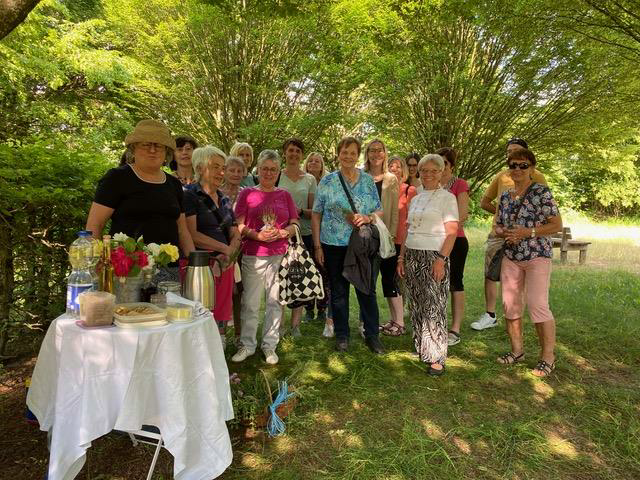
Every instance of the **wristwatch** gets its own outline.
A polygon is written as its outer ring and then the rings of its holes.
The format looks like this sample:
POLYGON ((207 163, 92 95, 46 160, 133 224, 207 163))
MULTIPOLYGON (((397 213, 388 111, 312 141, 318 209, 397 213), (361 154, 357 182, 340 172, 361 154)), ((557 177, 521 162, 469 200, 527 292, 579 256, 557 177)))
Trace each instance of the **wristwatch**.
POLYGON ((536 237, 536 231, 534 226, 532 229, 532 231, 530 237, 532 238, 536 237))
POLYGON ((444 260, 448 259, 447 258, 447 256, 443 255, 439 252, 436 253, 436 254, 438 258, 440 258, 444 260))

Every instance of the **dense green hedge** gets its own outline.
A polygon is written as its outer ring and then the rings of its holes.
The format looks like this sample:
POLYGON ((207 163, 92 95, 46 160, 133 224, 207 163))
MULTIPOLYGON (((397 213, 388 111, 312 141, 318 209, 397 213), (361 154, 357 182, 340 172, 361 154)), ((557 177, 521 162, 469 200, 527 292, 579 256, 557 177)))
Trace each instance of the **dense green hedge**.
POLYGON ((74 238, 76 232, 84 227, 88 210, 95 190, 96 182, 109 166, 109 161, 101 153, 71 151, 64 144, 49 143, 23 145, 0 144, 0 271, 0 354, 4 353, 8 341, 27 325, 46 324, 63 311, 68 267, 66 248, 74 238))

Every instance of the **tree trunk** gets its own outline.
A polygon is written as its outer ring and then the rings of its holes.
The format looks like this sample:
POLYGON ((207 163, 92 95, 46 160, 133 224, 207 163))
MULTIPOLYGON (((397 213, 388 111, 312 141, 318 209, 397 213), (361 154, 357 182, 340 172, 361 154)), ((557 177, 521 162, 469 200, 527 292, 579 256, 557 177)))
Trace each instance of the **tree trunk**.
POLYGON ((0 226, 0 358, 4 355, 7 342, 10 325, 10 313, 13 299, 14 277, 12 229, 5 225, 0 226))
POLYGON ((23 22, 32 9, 39 3, 39 0, 0 0, 0 40, 6 36, 22 22, 23 22))

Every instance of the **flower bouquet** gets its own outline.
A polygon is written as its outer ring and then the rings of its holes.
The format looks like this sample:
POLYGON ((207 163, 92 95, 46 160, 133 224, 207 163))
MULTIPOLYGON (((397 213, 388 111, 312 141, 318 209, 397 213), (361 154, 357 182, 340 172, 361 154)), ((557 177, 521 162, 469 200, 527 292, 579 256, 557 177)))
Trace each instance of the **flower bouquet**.
POLYGON ((158 245, 154 243, 145 245, 142 235, 137 240, 122 233, 118 233, 113 236, 113 246, 111 254, 111 260, 114 274, 118 277, 118 281, 113 284, 118 303, 140 302, 140 293, 143 283, 143 271, 151 273, 155 267, 165 266, 169 263, 178 259, 179 254, 177 246, 169 244, 158 245))

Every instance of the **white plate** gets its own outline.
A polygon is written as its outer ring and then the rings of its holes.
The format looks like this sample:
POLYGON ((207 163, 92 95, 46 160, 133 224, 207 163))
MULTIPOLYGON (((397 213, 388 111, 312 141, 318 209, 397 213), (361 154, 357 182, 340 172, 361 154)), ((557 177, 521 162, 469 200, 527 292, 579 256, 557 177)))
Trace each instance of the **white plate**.
POLYGON ((117 321, 119 320, 114 320, 114 324, 119 327, 129 329, 139 329, 155 327, 164 326, 170 323, 165 320, 155 320, 143 322, 131 323, 124 323, 117 321))

